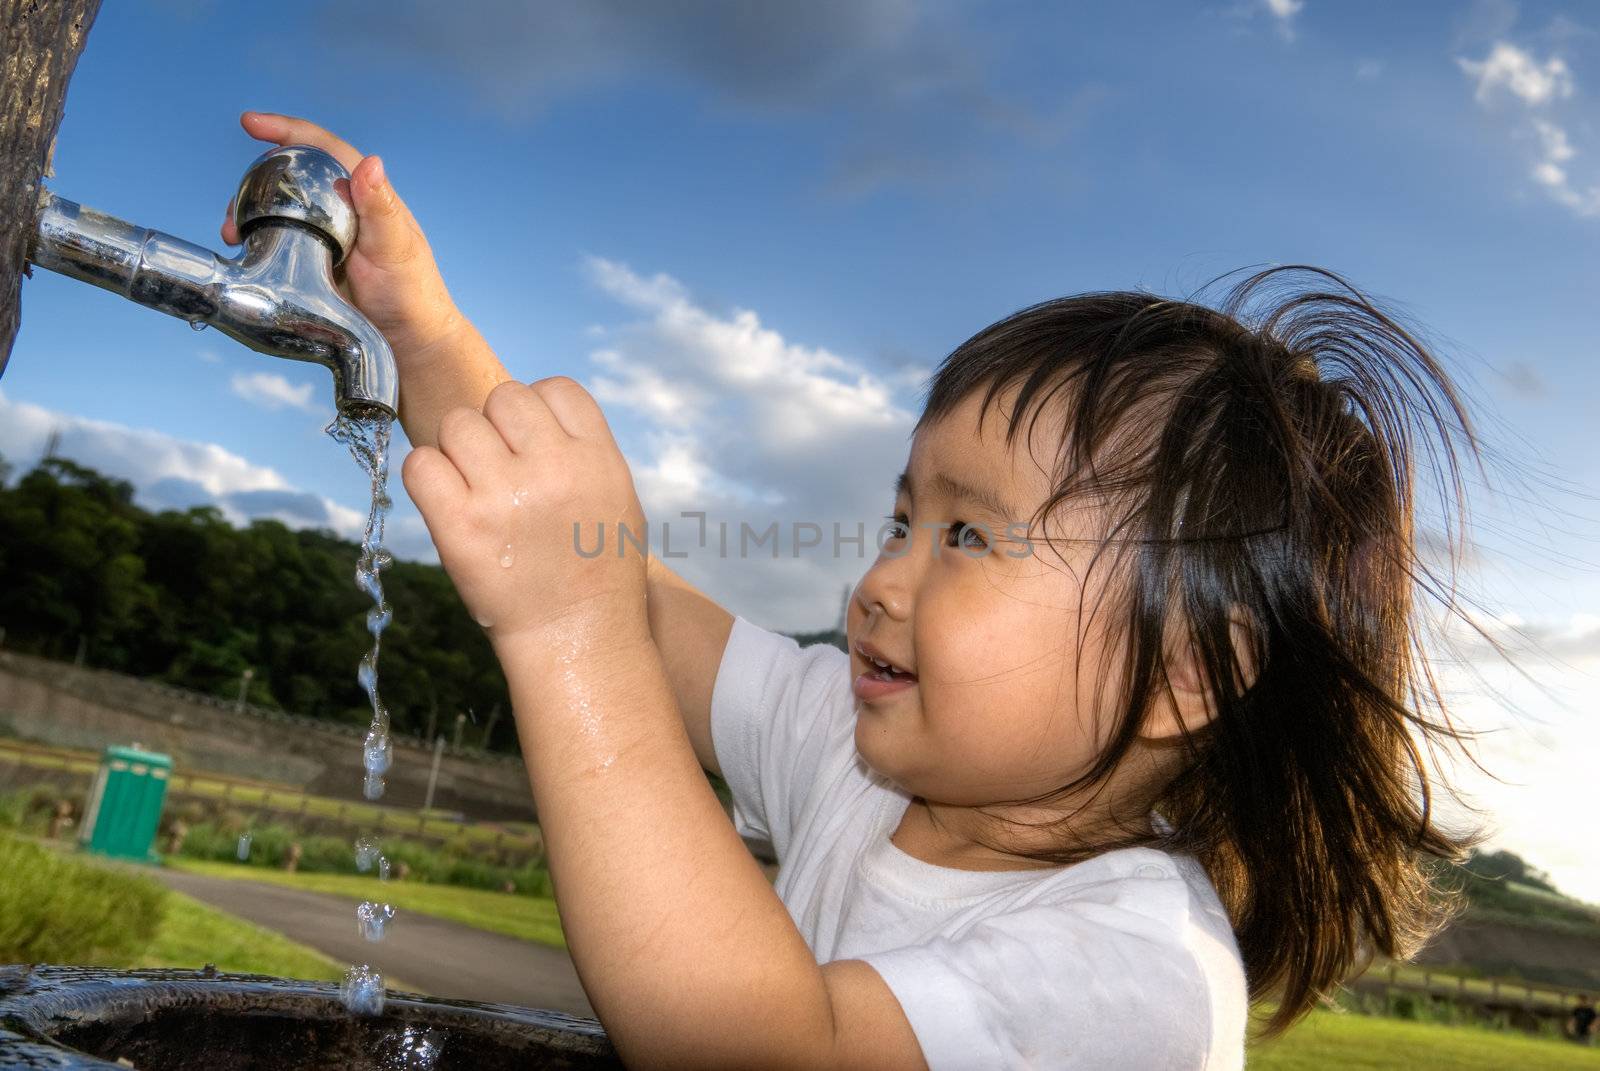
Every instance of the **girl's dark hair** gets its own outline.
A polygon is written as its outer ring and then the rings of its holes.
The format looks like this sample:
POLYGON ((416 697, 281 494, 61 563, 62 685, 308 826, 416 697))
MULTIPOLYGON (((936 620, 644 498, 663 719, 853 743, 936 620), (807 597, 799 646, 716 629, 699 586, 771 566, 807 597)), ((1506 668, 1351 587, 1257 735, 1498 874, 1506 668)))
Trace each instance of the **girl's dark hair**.
POLYGON ((1113 848, 1142 844, 1195 855, 1205 866, 1232 920, 1253 998, 1277 999, 1263 1036, 1286 1030, 1375 953, 1408 959, 1461 904, 1441 882, 1440 860, 1460 860, 1478 836, 1444 831, 1434 822, 1430 776, 1418 745, 1469 738, 1452 725, 1424 652, 1419 596, 1432 596, 1452 611, 1456 550, 1465 513, 1461 461, 1483 461, 1461 395, 1423 343, 1344 280, 1324 270, 1293 265, 1256 272, 1232 288, 1217 308, 1134 292, 1092 293, 1034 305, 982 331, 949 355, 928 385, 920 429, 984 388, 980 419, 1004 389, 1015 386, 1006 440, 1010 446, 1030 410, 1027 443, 1046 402, 1061 395, 1066 429, 1052 475, 1053 491, 1032 520, 1085 495, 1112 505, 1110 531, 1093 556, 1110 553, 1127 580, 1117 587, 1126 661, 1104 677, 1122 684, 1122 702, 1105 751, 1086 774, 1032 804, 1099 786, 1133 747, 1150 704, 1169 685, 1167 654, 1175 622, 1187 635, 1209 691, 1210 721, 1181 734, 1184 762, 1152 799, 1169 831, 1126 830, 1114 841, 1030 854, 1064 864, 1113 848), (1418 447, 1439 482, 1449 569, 1430 568, 1438 535, 1418 533, 1418 447))

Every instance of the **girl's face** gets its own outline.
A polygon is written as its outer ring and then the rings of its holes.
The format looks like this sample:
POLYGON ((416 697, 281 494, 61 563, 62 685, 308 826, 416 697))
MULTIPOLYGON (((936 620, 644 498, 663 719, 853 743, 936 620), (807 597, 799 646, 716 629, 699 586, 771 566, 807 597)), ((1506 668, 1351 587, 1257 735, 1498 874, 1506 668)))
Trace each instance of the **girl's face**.
POLYGON ((1027 521, 1052 490, 1048 471, 1062 443, 1062 419, 1048 409, 1036 421, 1032 454, 1021 439, 1009 450, 1003 435, 1011 393, 1003 393, 979 427, 980 390, 946 416, 916 433, 903 486, 896 498, 892 534, 854 592, 847 620, 857 706, 856 745, 868 764, 916 797, 956 806, 978 806, 1030 798, 1060 787, 1087 770, 1109 736, 1117 690, 1100 686, 1109 655, 1105 623, 1115 617, 1114 605, 1095 613, 1098 601, 1110 601, 1111 553, 1089 568, 1107 517, 1102 507, 1067 505, 1030 534, 1027 521), (899 686, 871 680, 879 671, 861 648, 916 676, 899 686))

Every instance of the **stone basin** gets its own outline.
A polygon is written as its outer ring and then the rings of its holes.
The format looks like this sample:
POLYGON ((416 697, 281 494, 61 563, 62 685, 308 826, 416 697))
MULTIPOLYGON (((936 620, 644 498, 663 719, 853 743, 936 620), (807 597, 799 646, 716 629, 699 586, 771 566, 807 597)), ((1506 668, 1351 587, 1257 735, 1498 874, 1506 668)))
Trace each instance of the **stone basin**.
POLYGON ((622 1067, 598 1022, 558 1012, 389 992, 380 1016, 354 1016, 342 1006, 338 984, 219 973, 212 969, 119 971, 55 966, 0 966, 0 1068, 57 1069, 64 1071, 133 1067, 147 1071, 291 1071, 338 1068, 350 1071, 511 1071, 613 1069, 622 1067))

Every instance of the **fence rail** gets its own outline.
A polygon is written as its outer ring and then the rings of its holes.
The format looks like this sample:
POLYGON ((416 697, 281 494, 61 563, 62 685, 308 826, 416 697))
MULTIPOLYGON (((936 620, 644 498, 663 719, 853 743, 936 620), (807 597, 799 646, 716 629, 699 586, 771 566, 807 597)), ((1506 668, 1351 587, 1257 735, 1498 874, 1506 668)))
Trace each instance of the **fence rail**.
MULTIPOLYGON (((253 718, 275 724, 322 731, 356 739, 365 738, 365 727, 234 701, 160 682, 93 667, 71 665, 13 651, 0 651, 0 665, 85 699, 112 705, 137 705, 140 699, 180 702, 253 718)), ((520 756, 465 746, 449 748, 449 754, 460 759, 494 765, 522 765, 520 756)), ((392 734, 394 745, 424 751, 431 750, 432 743, 421 736, 396 732, 392 734)))
MULTIPOLYGON (((497 823, 467 821, 458 814, 365 804, 313 795, 296 786, 193 771, 174 771, 168 782, 168 799, 213 806, 222 804, 253 815, 256 822, 274 820, 303 834, 322 832, 379 832, 403 835, 438 847, 451 846, 474 855, 492 856, 502 861, 521 855, 524 859, 542 855, 543 843, 535 826, 526 832, 497 823)), ((0 739, 0 786, 47 783, 57 786, 64 795, 84 795, 99 765, 99 753, 0 739)))

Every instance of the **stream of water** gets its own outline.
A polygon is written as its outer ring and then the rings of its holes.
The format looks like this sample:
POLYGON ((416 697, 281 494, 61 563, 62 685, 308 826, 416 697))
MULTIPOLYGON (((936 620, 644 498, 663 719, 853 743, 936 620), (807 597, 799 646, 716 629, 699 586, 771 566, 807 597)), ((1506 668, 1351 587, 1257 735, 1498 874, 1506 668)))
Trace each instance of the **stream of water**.
MULTIPOLYGON (((373 713, 362 751, 364 797, 377 800, 385 793, 385 776, 393 760, 389 713, 380 698, 378 666, 382 634, 392 621, 392 611, 384 597, 381 572, 393 562, 390 553, 383 546, 384 525, 392 503, 387 492, 389 448, 392 424, 389 417, 357 417, 341 414, 327 430, 330 435, 346 446, 371 481, 371 501, 355 576, 357 585, 374 603, 365 620, 373 644, 359 664, 357 679, 367 696, 373 713)), ((383 975, 368 963, 349 967, 340 991, 347 1010, 360 1015, 379 1015, 384 1011, 385 993, 383 975)), ((382 941, 396 912, 390 904, 366 900, 355 909, 359 932, 369 941, 382 941)), ((389 866, 374 839, 363 835, 353 845, 357 870, 367 873, 377 864, 379 880, 387 879, 389 866)))

